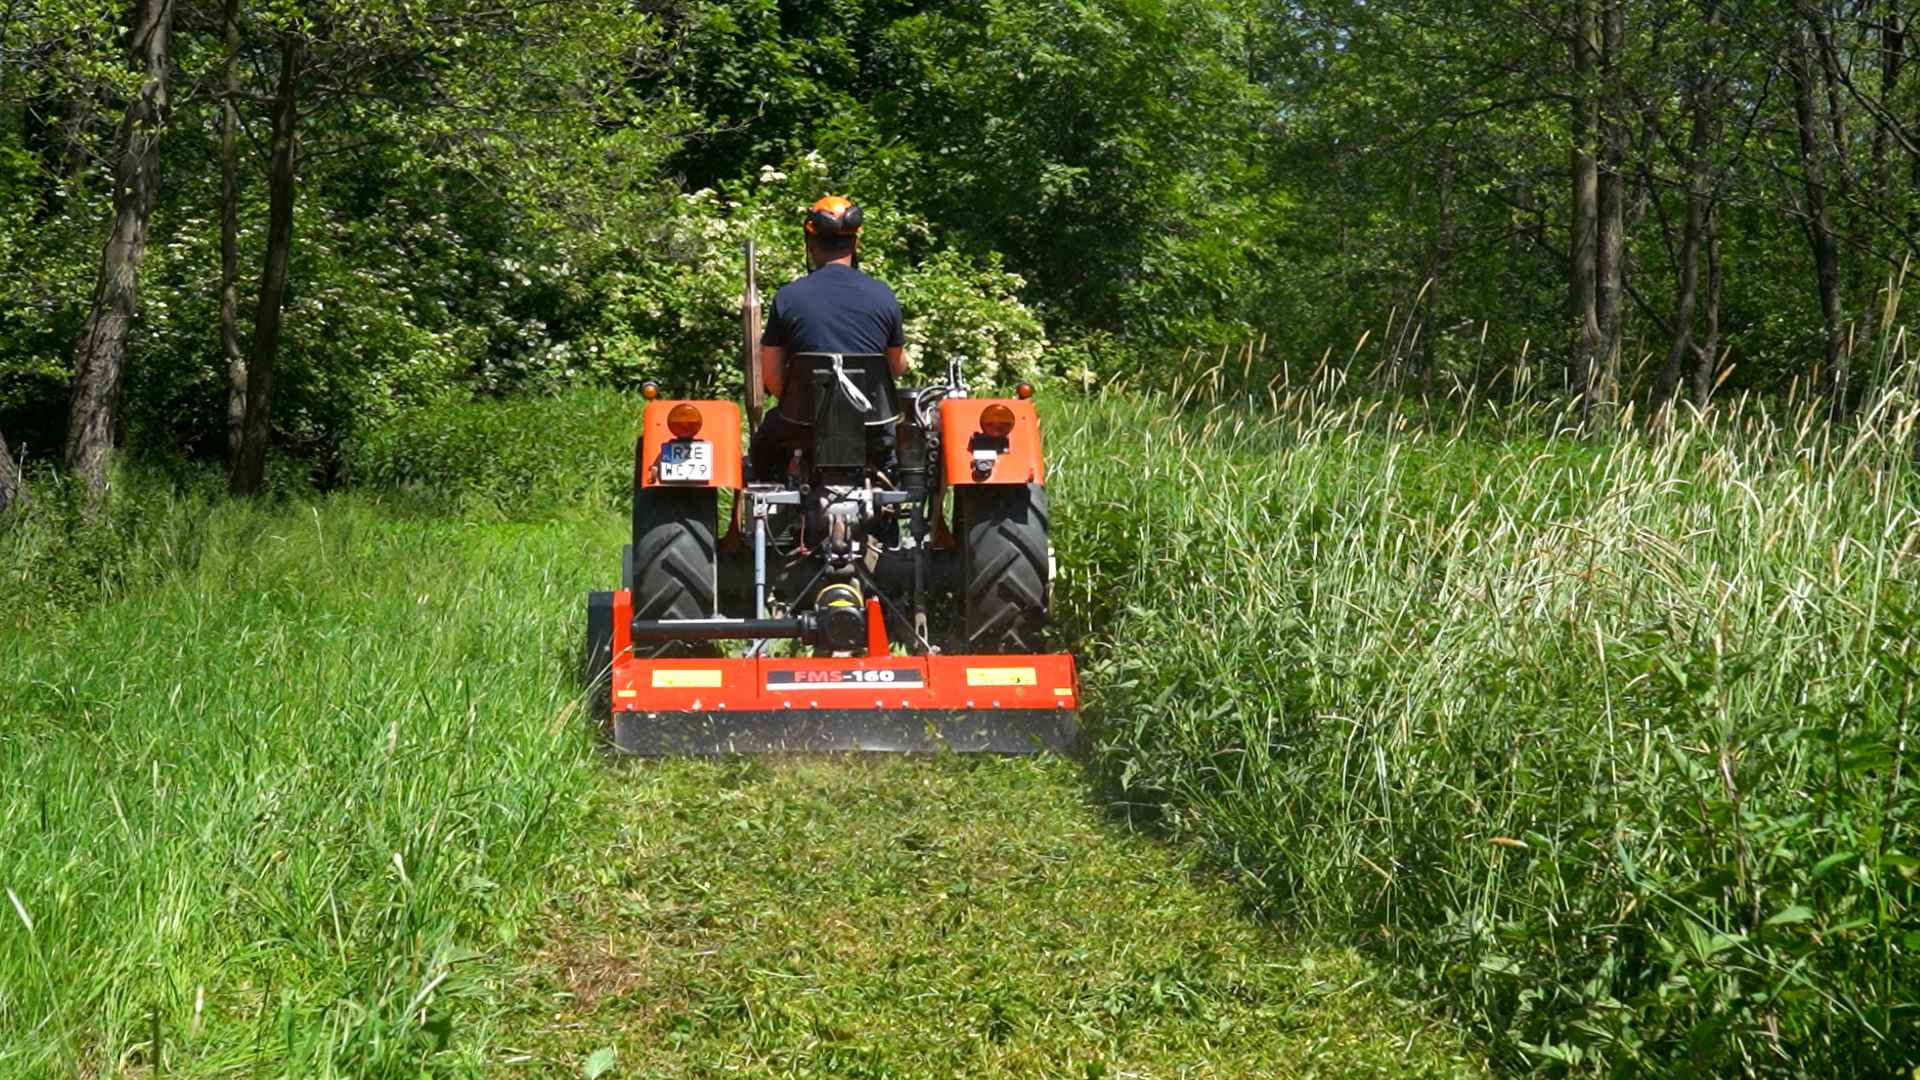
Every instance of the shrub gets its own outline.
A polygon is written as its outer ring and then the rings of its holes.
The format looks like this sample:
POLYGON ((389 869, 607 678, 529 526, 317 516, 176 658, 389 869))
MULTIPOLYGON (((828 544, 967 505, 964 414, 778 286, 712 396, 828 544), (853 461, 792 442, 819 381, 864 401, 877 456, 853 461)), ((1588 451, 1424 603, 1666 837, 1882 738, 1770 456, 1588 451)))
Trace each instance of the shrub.
MULTIPOLYGON (((764 168, 758 180, 699 190, 676 199, 657 236, 633 238, 637 250, 596 270, 578 292, 584 304, 567 317, 573 338, 564 358, 568 373, 627 388, 656 377, 679 393, 737 396, 740 387, 738 302, 744 281, 743 243, 755 240, 763 302, 769 302, 779 286, 805 273, 799 225, 810 202, 836 185, 836 176, 815 154, 781 169, 764 168)), ((992 257, 977 261, 943 245, 924 219, 880 197, 865 201, 869 222, 863 234, 861 267, 892 286, 902 301, 910 353, 923 370, 941 373, 950 357, 964 358, 970 380, 986 385, 1032 375, 1041 368, 1047 342, 1039 318, 1017 297, 1024 283, 992 257)))
POLYGON ((538 515, 563 507, 607 508, 625 504, 631 485, 633 443, 639 433, 643 402, 638 397, 612 390, 579 388, 545 396, 492 400, 446 399, 385 418, 368 426, 348 448, 348 476, 352 483, 410 493, 463 510, 488 510, 510 516, 538 515))
POLYGON ((120 461, 114 469, 106 498, 96 507, 90 507, 84 485, 49 467, 31 468, 25 479, 26 497, 0 517, 0 613, 21 624, 61 612, 70 612, 138 588, 175 569, 190 569, 199 556, 203 518, 224 487, 221 478, 214 472, 177 460, 155 463, 120 461))

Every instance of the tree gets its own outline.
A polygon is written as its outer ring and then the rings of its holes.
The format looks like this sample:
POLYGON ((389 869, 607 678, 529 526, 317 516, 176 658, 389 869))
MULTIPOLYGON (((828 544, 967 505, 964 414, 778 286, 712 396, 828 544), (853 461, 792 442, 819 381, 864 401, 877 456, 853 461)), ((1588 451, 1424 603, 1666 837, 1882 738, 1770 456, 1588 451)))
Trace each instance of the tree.
POLYGON ((0 434, 0 516, 5 515, 20 495, 22 486, 21 475, 18 467, 10 453, 3 434, 0 434))
POLYGON ((131 326, 138 309, 140 267, 146 253, 148 221, 157 195, 159 147, 168 116, 169 40, 174 12, 173 0, 138 0, 134 10, 130 55, 140 74, 139 88, 127 105, 117 141, 113 225, 101 257, 90 313, 78 346, 70 403, 65 458, 67 468, 83 476, 95 500, 104 492, 123 382, 131 326))
POLYGON ((250 496, 259 493, 264 479, 265 458, 271 431, 271 396, 292 242, 299 112, 298 87, 307 44, 298 32, 284 33, 280 45, 280 67, 272 114, 271 159, 268 172, 270 208, 266 249, 255 314, 253 342, 246 374, 246 402, 239 451, 234 460, 230 487, 235 495, 250 496))
POLYGON ((230 473, 237 470, 243 439, 247 397, 247 361, 242 346, 239 327, 238 268, 238 146, 241 42, 239 24, 239 0, 225 0, 221 23, 223 51, 223 82, 221 98, 220 287, 220 340, 227 367, 227 434, 225 459, 230 473))
POLYGON ((1821 88, 1815 84, 1815 63, 1829 35, 1821 14, 1811 12, 1794 20, 1786 61, 1791 82, 1798 163, 1805 199, 1803 221, 1814 262, 1816 284, 1825 332, 1824 367, 1833 419, 1844 414, 1848 373, 1842 310, 1840 252, 1829 203, 1830 184, 1836 174, 1828 140, 1828 126, 1843 123, 1831 99, 1823 112, 1821 88))
MULTIPOLYGON (((603 221, 566 221, 571 228, 601 228, 605 217, 628 208, 626 194, 652 176, 628 172, 637 159, 650 169, 663 154, 660 134, 623 84, 645 60, 653 28, 620 3, 598 0, 567 5, 477 6, 458 0, 311 0, 262 13, 256 21, 273 43, 267 235, 245 378, 247 400, 229 490, 241 496, 261 490, 268 442, 273 438, 288 282, 299 273, 295 228, 301 204, 316 186, 349 202, 384 210, 401 192, 379 189, 389 179, 440 204, 403 208, 417 219, 444 220, 463 200, 529 224, 590 207, 603 221)), ((680 113, 663 107, 658 123, 672 123, 680 113)), ((502 246, 527 242, 507 231, 502 246)))

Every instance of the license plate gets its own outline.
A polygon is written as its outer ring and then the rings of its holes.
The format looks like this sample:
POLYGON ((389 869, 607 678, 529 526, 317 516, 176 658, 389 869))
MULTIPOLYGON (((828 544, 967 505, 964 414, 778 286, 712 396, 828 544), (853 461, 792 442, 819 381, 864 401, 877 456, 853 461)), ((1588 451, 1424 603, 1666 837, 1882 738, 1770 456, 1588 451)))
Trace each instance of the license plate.
POLYGON ((711 443, 700 440, 678 440, 663 444, 658 469, 658 480, 663 483, 686 482, 706 482, 712 479, 713 459, 711 443))

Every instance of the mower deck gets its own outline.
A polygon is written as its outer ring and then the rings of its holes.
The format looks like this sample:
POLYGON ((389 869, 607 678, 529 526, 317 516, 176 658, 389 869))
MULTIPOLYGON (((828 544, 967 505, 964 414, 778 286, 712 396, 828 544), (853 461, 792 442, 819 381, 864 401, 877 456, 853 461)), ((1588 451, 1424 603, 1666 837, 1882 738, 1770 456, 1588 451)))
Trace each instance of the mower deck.
POLYGON ((613 664, 612 676, 614 745, 622 752, 645 755, 847 751, 1035 753, 1064 751, 1073 746, 1078 689, 1071 656, 942 657, 631 659, 613 664))
POLYGON ((636 658, 624 631, 626 593, 609 597, 615 616, 610 681, 613 743, 620 752, 644 755, 850 751, 1034 753, 1067 751, 1075 741, 1079 687, 1071 655, 899 656, 878 650, 856 657, 636 658))

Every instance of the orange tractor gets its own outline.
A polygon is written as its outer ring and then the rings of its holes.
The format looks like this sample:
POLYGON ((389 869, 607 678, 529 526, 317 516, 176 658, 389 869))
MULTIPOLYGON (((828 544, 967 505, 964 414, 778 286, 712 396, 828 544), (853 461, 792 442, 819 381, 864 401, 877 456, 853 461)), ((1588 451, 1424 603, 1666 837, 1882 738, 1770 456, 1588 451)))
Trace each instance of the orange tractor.
MULTIPOLYGON (((864 750, 1018 753, 1067 749, 1075 740, 1079 690, 1073 657, 1041 651, 1052 569, 1040 422, 1027 385, 1013 398, 970 397, 955 363, 943 383, 901 390, 881 356, 797 353, 788 358, 787 392, 812 424, 780 477, 746 476, 740 407, 731 401, 670 399, 650 385, 634 466, 632 541, 623 554, 621 589, 588 594, 584 668, 590 698, 620 752, 654 755, 864 750), (718 495, 731 492, 730 524, 721 535, 718 495)), ((761 423, 758 315, 750 246, 743 361, 749 419, 761 423)))

